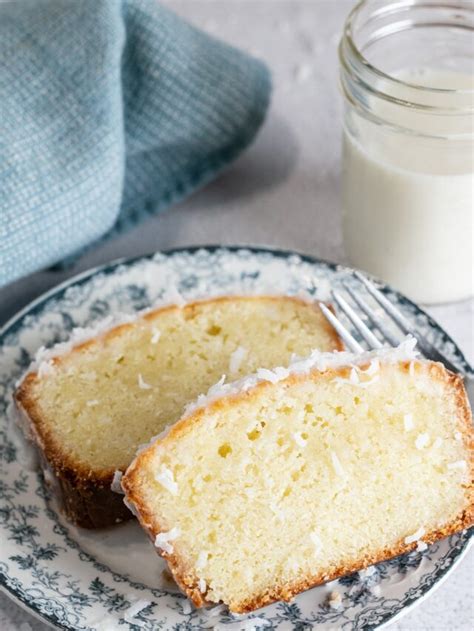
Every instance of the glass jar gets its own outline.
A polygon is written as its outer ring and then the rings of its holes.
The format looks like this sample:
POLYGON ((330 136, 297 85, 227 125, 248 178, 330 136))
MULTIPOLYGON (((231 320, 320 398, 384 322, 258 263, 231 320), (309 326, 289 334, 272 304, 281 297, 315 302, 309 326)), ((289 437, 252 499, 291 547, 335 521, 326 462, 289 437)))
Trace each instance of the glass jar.
POLYGON ((383 279, 416 301, 430 303, 451 301, 466 298, 474 294, 474 86, 473 63, 474 37, 474 1, 467 0, 362 0, 347 18, 339 50, 342 88, 344 96, 343 183, 343 227, 346 252, 351 263, 383 279))

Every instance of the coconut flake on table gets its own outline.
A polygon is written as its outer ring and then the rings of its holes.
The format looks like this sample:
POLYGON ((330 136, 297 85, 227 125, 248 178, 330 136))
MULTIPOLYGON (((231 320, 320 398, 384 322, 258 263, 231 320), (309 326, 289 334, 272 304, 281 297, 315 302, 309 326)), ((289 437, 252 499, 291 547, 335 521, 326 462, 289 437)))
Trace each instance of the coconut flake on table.
POLYGON ((192 606, 190 601, 187 599, 186 598, 182 604, 182 611, 183 615, 187 615, 191 614, 192 610, 192 606))
POLYGON ((420 539, 420 540, 417 541, 417 546, 416 550, 419 552, 421 552, 425 551, 428 547, 427 543, 420 539))
POLYGON ((179 537, 181 533, 180 528, 175 527, 167 532, 162 532, 156 535, 154 545, 158 548, 169 554, 173 554, 173 546, 168 542, 173 541, 179 537))
POLYGON ((121 482, 123 475, 122 471, 118 470, 117 469, 114 473, 113 479, 110 487, 113 492, 120 494, 124 494, 124 492, 121 485, 121 482))

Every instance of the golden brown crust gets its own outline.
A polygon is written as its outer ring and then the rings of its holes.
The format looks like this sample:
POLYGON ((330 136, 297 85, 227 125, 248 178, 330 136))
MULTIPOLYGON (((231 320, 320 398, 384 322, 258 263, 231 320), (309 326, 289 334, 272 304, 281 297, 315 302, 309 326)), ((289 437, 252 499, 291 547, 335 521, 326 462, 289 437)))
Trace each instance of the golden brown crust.
MULTIPOLYGON (((34 395, 34 386, 39 380, 36 371, 27 374, 14 394, 16 404, 24 411, 25 420, 29 423, 29 434, 57 482, 54 486, 54 491, 58 500, 68 519, 81 527, 90 528, 106 527, 134 517, 124 505, 122 496, 109 489, 114 475, 114 469, 92 470, 66 453, 57 441, 37 407, 34 395)), ((71 349, 70 353, 82 352, 99 344, 105 344, 133 326, 142 319, 146 321, 153 321, 162 316, 164 312, 181 311, 176 305, 170 305, 140 315, 133 322, 117 325, 99 336, 81 343, 71 349)), ((184 317, 191 317, 199 307, 213 303, 219 303, 240 300, 286 300, 305 304, 309 303, 301 298, 290 296, 223 296, 194 302, 183 306, 184 317)), ((342 342, 336 332, 325 319, 321 317, 321 324, 327 335, 331 336, 335 350, 343 350, 342 342)), ((52 358, 53 364, 60 365, 69 354, 52 358)), ((124 472, 129 463, 124 463, 116 469, 124 472)), ((319 310, 319 302, 311 303, 315 310, 319 310)))
MULTIPOLYGON (((226 396, 212 402, 205 408, 198 409, 175 424, 164 438, 159 439, 149 448, 140 453, 128 469, 122 482, 128 501, 134 505, 141 525, 153 542, 159 533, 168 530, 149 510, 142 499, 140 490, 141 486, 140 471, 147 461, 153 459, 153 445, 172 442, 192 429, 205 414, 224 410, 235 404, 236 400, 256 398, 262 389, 272 387, 270 382, 260 382, 253 388, 239 394, 226 396)), ((431 530, 423 536, 423 541, 430 544, 474 525, 474 441, 472 427, 472 415, 462 378, 448 371, 442 364, 431 362, 416 362, 415 370, 427 369, 433 378, 444 382, 454 393, 458 413, 459 429, 462 433, 465 446, 470 450, 470 461, 471 481, 467 489, 468 507, 442 528, 431 530)), ((255 595, 251 600, 229 604, 230 611, 237 613, 247 613, 279 600, 288 601, 301 592, 321 584, 360 570, 374 564, 414 550, 417 546, 416 542, 406 545, 402 539, 397 544, 360 559, 348 561, 338 567, 333 567, 314 575, 304 577, 300 580, 276 586, 272 589, 255 595)), ((167 562, 177 584, 190 599, 196 607, 217 604, 206 600, 206 594, 201 593, 198 586, 198 580, 191 567, 187 568, 182 557, 177 553, 168 554, 161 551, 157 551, 167 562)), ((344 367, 320 372, 314 369, 310 374, 312 378, 332 380, 336 376, 349 377, 350 367, 344 367)), ((290 385, 308 378, 308 375, 294 374, 279 382, 290 385)), ((410 369, 410 361, 400 364, 407 373, 410 369)), ((360 367, 366 369, 368 364, 360 367)))

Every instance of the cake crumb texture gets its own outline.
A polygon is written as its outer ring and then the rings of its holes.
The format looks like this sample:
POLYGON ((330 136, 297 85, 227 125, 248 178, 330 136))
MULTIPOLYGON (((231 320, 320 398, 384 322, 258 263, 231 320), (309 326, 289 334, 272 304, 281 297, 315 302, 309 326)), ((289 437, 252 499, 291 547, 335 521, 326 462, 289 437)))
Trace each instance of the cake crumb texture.
POLYGON ((377 378, 366 372, 370 365, 341 367, 291 376, 277 383, 263 382, 241 394, 224 397, 191 413, 136 458, 122 480, 127 498, 134 504, 140 521, 152 539, 159 533, 179 530, 171 554, 162 551, 178 584, 197 606, 222 602, 239 614, 278 600, 287 600, 304 589, 411 550, 472 525, 473 432, 471 415, 461 379, 437 364, 419 360, 410 371, 410 362, 378 363, 377 378), (163 466, 174 478, 176 494, 156 479, 163 466), (406 432, 407 414, 417 431, 406 432), (418 434, 425 436, 422 450, 417 444, 418 434), (349 380, 354 369, 359 379, 349 380))

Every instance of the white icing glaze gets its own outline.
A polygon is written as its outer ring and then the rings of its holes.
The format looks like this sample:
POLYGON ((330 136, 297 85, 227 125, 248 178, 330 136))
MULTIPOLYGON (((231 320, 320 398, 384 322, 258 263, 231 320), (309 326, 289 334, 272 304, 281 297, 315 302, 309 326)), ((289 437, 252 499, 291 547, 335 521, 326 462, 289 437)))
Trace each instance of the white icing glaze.
POLYGON ((271 370, 262 367, 254 374, 226 384, 224 376, 204 394, 199 395, 196 401, 187 405, 184 412, 183 418, 188 416, 198 409, 206 407, 215 400, 225 396, 234 396, 246 391, 262 382, 268 381, 274 383, 281 381, 292 375, 308 374, 312 370, 323 371, 348 366, 352 366, 350 381, 354 385, 368 386, 377 379, 377 375, 367 382, 361 382, 358 372, 359 366, 369 363, 369 368, 364 372, 369 375, 379 370, 380 362, 387 363, 396 363, 400 361, 410 361, 419 355, 415 348, 416 340, 409 335, 397 348, 385 348, 373 351, 357 354, 344 351, 328 352, 323 352, 315 350, 306 358, 295 358, 288 367, 278 367, 271 370))
POLYGON ((39 465, 39 456, 35 444, 40 438, 36 436, 27 414, 21 405, 13 401, 9 402, 6 413, 10 426, 9 435, 17 450, 17 456, 22 465, 26 470, 33 471, 37 470, 39 465))

